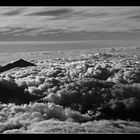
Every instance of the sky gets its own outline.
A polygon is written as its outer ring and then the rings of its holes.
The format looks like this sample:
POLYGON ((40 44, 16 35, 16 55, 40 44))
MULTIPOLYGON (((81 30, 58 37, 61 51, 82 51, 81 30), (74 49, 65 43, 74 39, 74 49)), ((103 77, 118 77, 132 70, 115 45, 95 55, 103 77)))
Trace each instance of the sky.
POLYGON ((76 6, 25 6, 14 6, 8 7, 4 6, 0 6, 0 41, 64 41, 95 40, 140 40, 140 6, 129 6, 131 7, 123 6, 90 6, 82 6, 84 7, 76 6))

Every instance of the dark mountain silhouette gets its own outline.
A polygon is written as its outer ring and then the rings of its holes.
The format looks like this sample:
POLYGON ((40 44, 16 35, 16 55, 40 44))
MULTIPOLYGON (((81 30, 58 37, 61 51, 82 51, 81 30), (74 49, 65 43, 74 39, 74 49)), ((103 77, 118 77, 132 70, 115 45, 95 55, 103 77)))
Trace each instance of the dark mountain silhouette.
POLYGON ((22 59, 19 60, 12 63, 10 63, 4 66, 0 67, 0 73, 3 72, 7 71, 16 67, 24 67, 33 66, 37 66, 35 64, 28 62, 22 59))

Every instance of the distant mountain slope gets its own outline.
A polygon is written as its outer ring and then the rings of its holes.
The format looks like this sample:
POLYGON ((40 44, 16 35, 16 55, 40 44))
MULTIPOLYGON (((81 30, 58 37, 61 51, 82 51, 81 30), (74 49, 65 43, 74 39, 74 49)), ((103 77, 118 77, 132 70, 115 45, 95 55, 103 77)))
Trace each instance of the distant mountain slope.
POLYGON ((28 62, 22 59, 19 60, 12 63, 10 63, 2 67, 0 67, 0 73, 3 72, 7 71, 8 70, 12 69, 16 67, 24 67, 33 66, 37 66, 35 64, 28 62))

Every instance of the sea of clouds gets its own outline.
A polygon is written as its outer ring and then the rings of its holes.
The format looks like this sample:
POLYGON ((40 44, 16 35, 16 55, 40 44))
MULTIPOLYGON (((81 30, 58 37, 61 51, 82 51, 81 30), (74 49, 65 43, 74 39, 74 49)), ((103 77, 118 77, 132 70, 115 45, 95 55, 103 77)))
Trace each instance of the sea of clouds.
POLYGON ((139 121, 140 113, 140 94, 139 96, 140 88, 140 72, 138 68, 138 62, 137 57, 129 56, 129 60, 125 55, 116 53, 96 53, 98 52, 83 56, 79 59, 75 58, 71 59, 51 59, 34 61, 37 66, 22 68, 15 68, 0 74, 0 89, 1 87, 0 96, 0 133, 50 133, 54 132, 67 133, 94 133, 98 130, 91 131, 91 128, 96 124, 95 120, 112 119, 132 120, 139 121), (68 129, 72 127, 72 130, 68 129), (54 130, 58 128, 55 132, 54 130), (55 124, 57 124, 57 128, 55 124))

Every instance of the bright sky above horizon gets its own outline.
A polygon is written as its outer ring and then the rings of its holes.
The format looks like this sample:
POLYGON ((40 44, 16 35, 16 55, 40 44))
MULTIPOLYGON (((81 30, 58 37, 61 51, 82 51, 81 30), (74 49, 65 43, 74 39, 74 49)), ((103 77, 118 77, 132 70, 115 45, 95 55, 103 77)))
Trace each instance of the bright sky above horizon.
POLYGON ((55 40, 57 41, 62 40, 60 41, 70 40, 111 40, 140 40, 140 6, 115 6, 117 7, 111 6, 100 6, 102 7, 96 6, 86 6, 82 7, 78 6, 47 6, 43 7, 39 6, 13 6, 9 7, 1 6, 0 9, 0 41, 51 41, 55 40))

